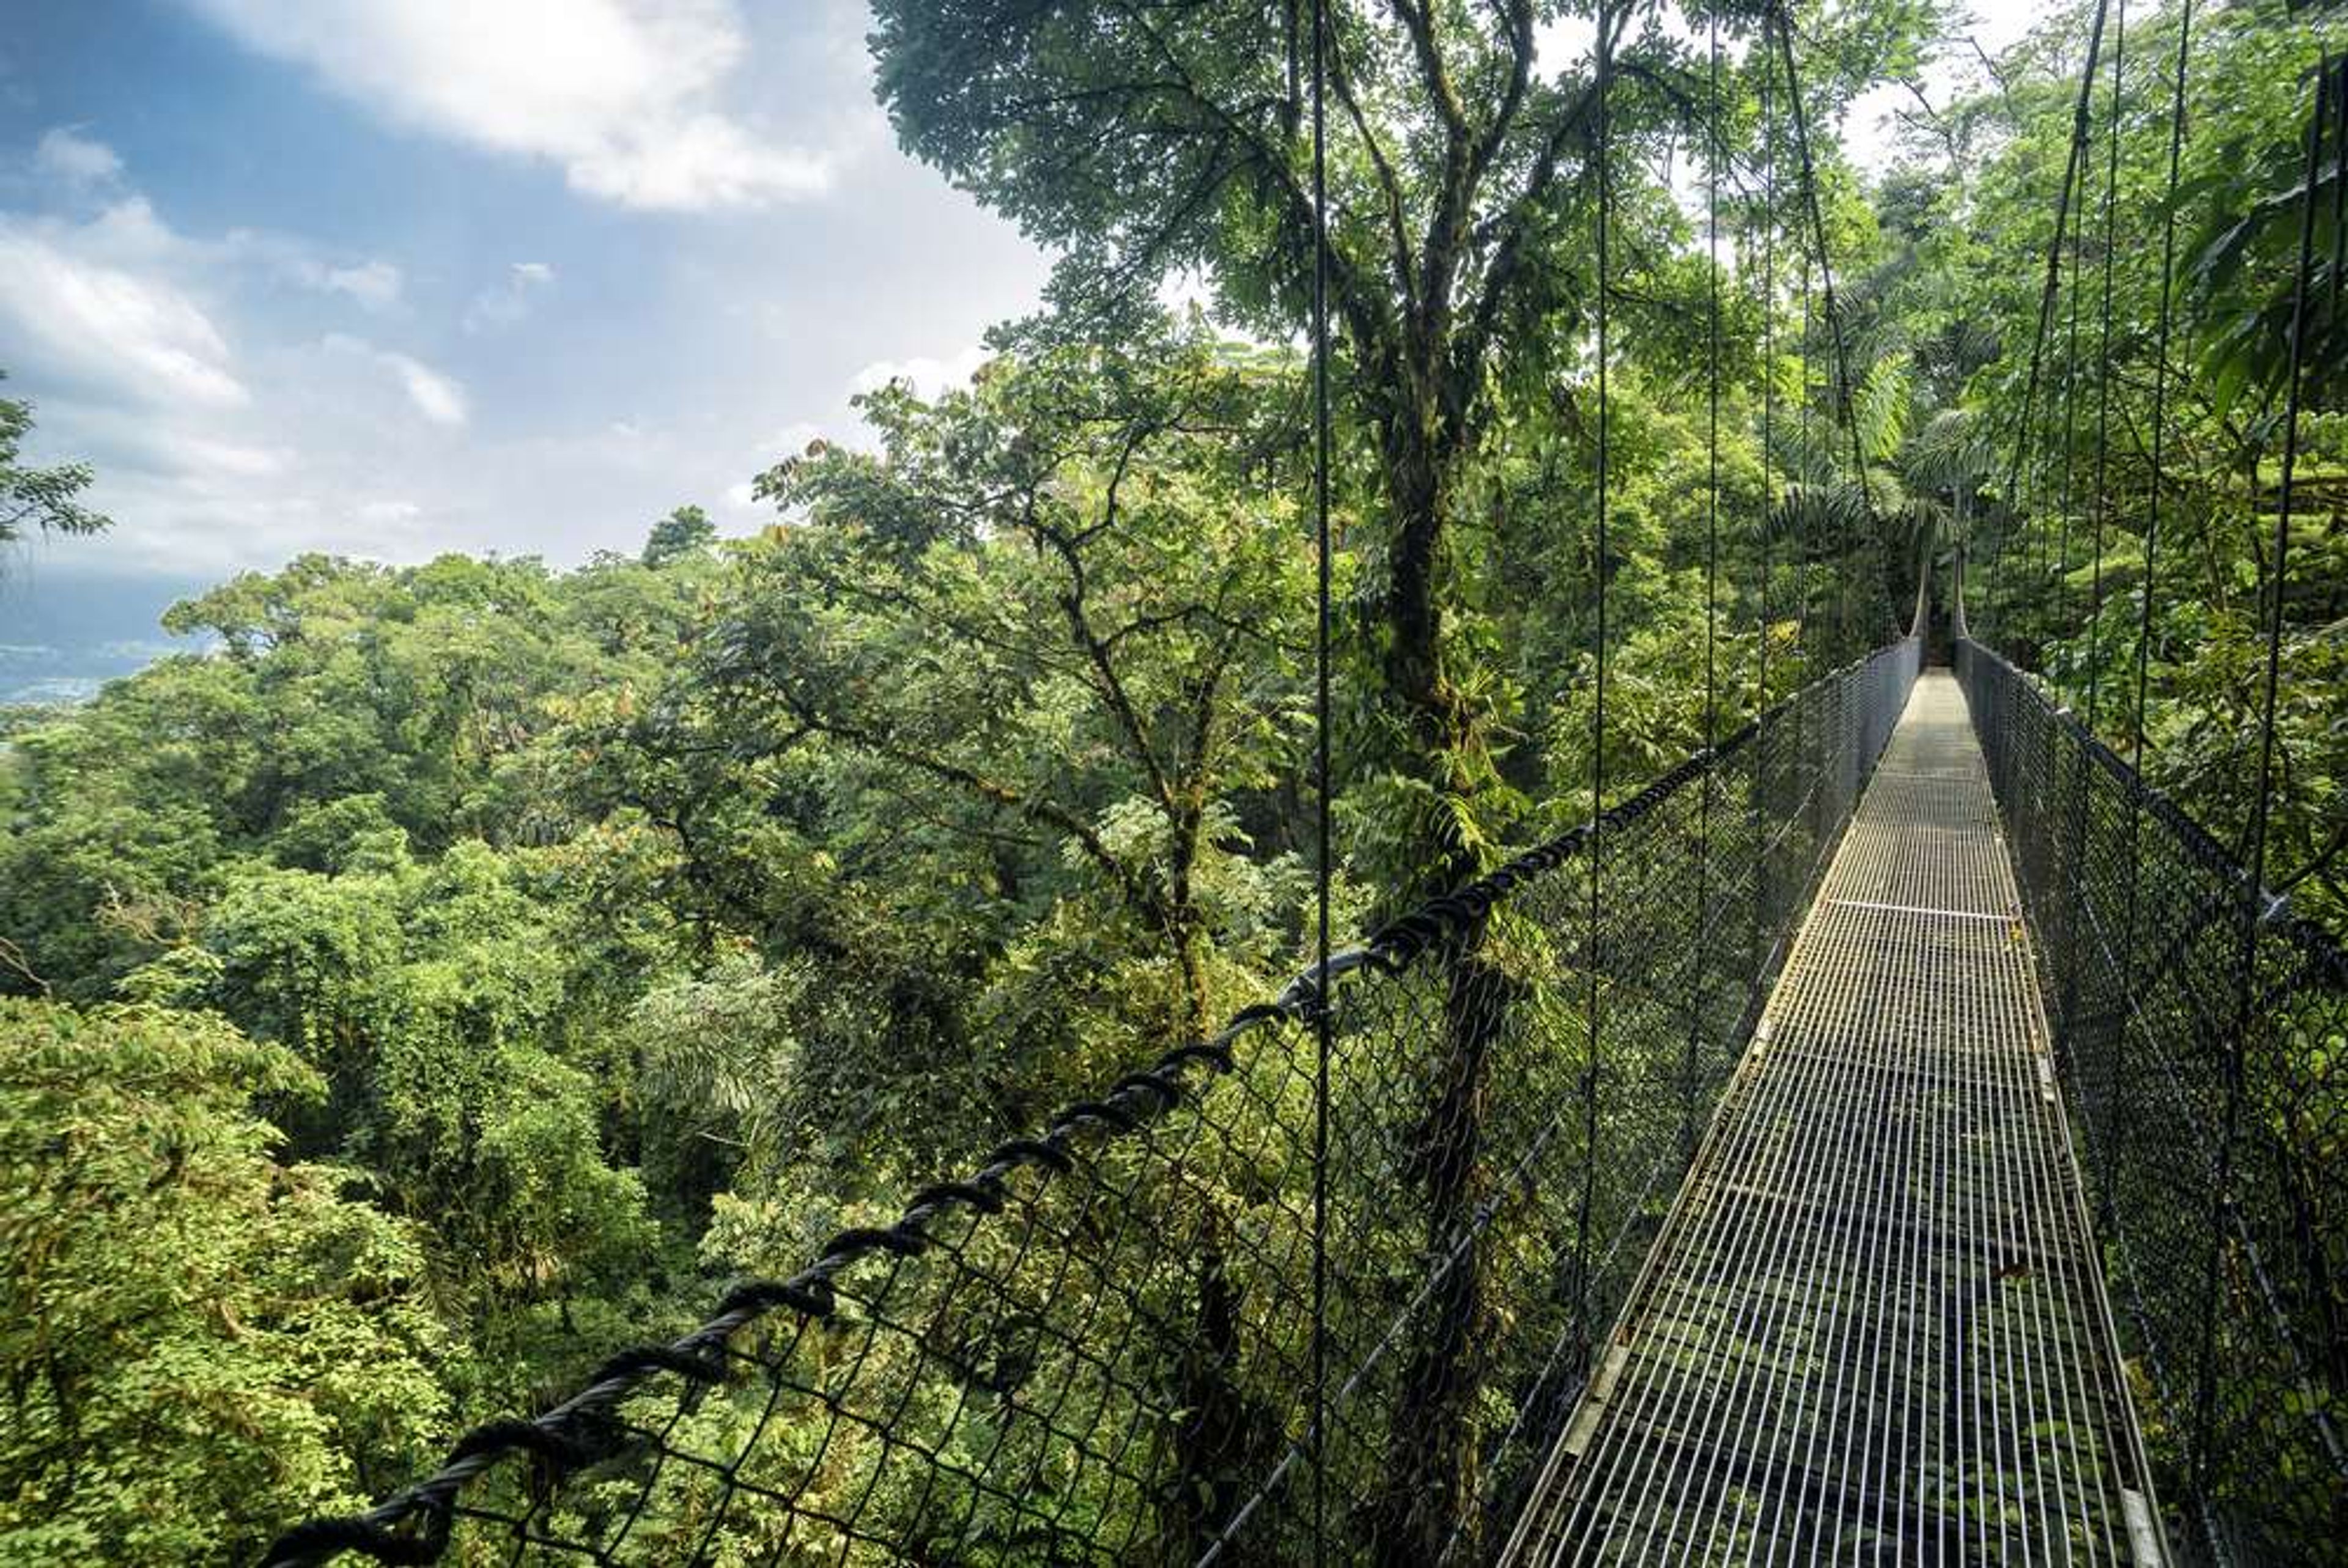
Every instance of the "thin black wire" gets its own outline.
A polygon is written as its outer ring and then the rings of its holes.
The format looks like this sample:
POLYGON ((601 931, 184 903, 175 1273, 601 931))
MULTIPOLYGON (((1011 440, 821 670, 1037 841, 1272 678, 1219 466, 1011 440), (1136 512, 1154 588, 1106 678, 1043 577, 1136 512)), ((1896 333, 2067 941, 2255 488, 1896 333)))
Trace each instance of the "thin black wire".
POLYGON ((2051 334, 2059 286, 2062 246, 2067 235, 2072 200, 2085 139, 2087 117, 2092 113, 2092 87, 2100 61, 2100 49, 2107 6, 2100 0, 2091 25, 2088 50, 2074 109, 2073 128, 2056 207, 2056 220, 2050 241, 2038 319, 2022 404, 2016 420, 2013 453, 2006 487, 2010 498, 2018 495, 2038 386, 2043 373, 2044 343, 2051 334))
POLYGON ((2125 76, 2126 0, 2117 0, 2115 22, 2110 128, 2107 141, 2107 179, 2105 195, 2100 318, 2100 367, 2096 438, 2095 484, 2090 613, 2087 624, 2087 726, 2092 733, 2097 725, 2100 685, 2100 628, 2103 602, 2105 524, 2110 508, 2108 477, 2114 271, 2125 76))
MULTIPOLYGON (((2159 530, 2166 482, 2166 428, 2168 360, 2173 318, 2177 207, 2186 123, 2193 0, 2181 1, 2170 120, 2151 412, 2150 472, 2134 673, 2134 712, 2129 758, 2131 774, 2141 777, 2147 728, 2149 664, 2158 569, 2159 530)), ((2126 842, 2121 995, 2135 996, 2138 982, 2136 950, 2141 910, 2143 879, 2140 849, 2143 802, 2130 794, 2126 842)), ((2106 1160, 2099 1200, 2107 1230, 2118 1184, 2111 1162, 2116 1159, 2120 1095, 2115 1085, 2104 1142, 2106 1160)))
MULTIPOLYGON (((1815 680, 1819 654, 1811 622, 1811 547, 1806 536, 1818 513, 1808 503, 1816 489, 1810 479, 1812 404, 1810 375, 1814 326, 1811 282, 1812 255, 1807 238, 1801 238, 1797 246, 1799 271, 1798 295, 1800 308, 1797 360, 1800 374, 1797 409, 1796 456, 1800 465, 1798 493, 1805 503, 1789 510, 1795 525, 1794 594, 1797 600, 1794 653, 1802 684, 1815 680)), ((1771 5, 1783 60, 1788 66, 1787 89, 1788 118, 1793 118, 1796 95, 1791 71, 1790 21, 1776 6, 1771 5)), ((1804 709, 1797 713, 1797 744, 1807 755, 1818 719, 1804 709)), ((1818 832, 1814 802, 1811 834, 1818 832)), ((1802 227, 1797 219, 1792 229, 1798 237, 1802 227)))
MULTIPOLYGON (((2115 14, 2110 115, 2106 142, 2107 178, 2103 198, 2102 263, 2095 446, 2092 531, 2091 595, 2086 630, 2087 687, 2085 729, 2095 734, 2098 714, 2105 524, 2109 508, 2108 462, 2115 240, 2125 78, 2126 0, 2118 0, 2115 14)), ((2090 787, 2085 767, 2070 769, 2068 887, 2053 934, 2057 946, 2067 952, 2079 938, 2080 925, 2095 917, 2085 905, 2087 896, 2090 787)), ((2057 1002, 2055 1045, 2058 1065, 2075 1081, 2079 1073, 2079 1012, 2083 967, 2074 959, 2064 962, 2057 1002)), ((2074 323, 2081 281, 2075 272, 2074 323)))
POLYGON ((1815 492, 1807 466, 1811 449, 1811 387, 1809 374, 1814 323, 1810 283, 1811 258, 1806 246, 1799 253, 1801 266, 1799 277, 1800 323, 1797 357, 1800 369, 1799 396, 1797 400, 1796 453, 1803 466, 1798 490, 1806 503, 1790 513, 1799 530, 1796 532, 1795 593, 1797 602, 1795 636, 1795 652, 1804 683, 1815 677, 1818 651, 1811 633, 1810 545, 1806 536, 1815 512, 1807 502, 1815 492))
POLYGON ((2001 497, 2006 516, 1991 563, 1991 580, 1988 586, 1989 609, 1987 640, 2001 645, 2008 641, 2005 630, 2009 620, 2013 594, 2007 569, 2007 558, 2027 548, 2021 536, 2026 526, 2027 510, 2001 497))
MULTIPOLYGON (((2099 0, 2092 22, 2086 56, 2074 108, 2072 134, 2056 206, 2056 220, 2048 247, 2046 268, 2023 399, 2016 417, 2013 455, 2004 488, 2009 507, 2021 498, 2025 455, 2031 444, 2033 415, 2058 297, 2063 246, 2067 232, 2075 186, 2081 166, 2106 16, 2107 0, 2099 0)), ((2025 507, 2023 521, 2026 528, 2029 508, 2025 507)), ((2004 617, 2001 611, 1999 630, 2003 632, 2004 617)))
POLYGON ((2027 508, 2021 497, 2008 491, 1997 497, 1998 505, 2003 515, 1988 567, 1982 621, 1984 638, 2003 641, 2006 617, 2005 573, 2007 558, 2014 547, 2022 519, 2027 517, 2027 508))
MULTIPOLYGON (((2061 469, 2059 519, 2052 593, 2056 612, 2051 624, 2057 631, 2071 625, 2069 611, 2070 591, 2068 550, 2077 498, 2076 426, 2081 361, 2079 348, 2079 314, 2084 269, 2085 210, 2084 202, 2075 209, 2071 241, 2071 282, 2066 302, 2067 315, 2063 429, 2056 455, 2061 469)), ((2092 144, 2092 122, 2088 129, 2089 141, 2081 146, 2083 168, 2092 144)), ((2054 673, 2058 692, 2065 686, 2058 670, 2054 673)))
MULTIPOLYGON (((1755 526, 1757 546, 1756 706, 1766 710, 1770 706, 1770 648, 1774 633, 1772 618, 1773 518, 1776 503, 1774 431, 1776 400, 1776 143, 1774 93, 1775 57, 1767 46, 1767 16, 1764 14, 1761 55, 1763 68, 1760 97, 1763 190, 1761 222, 1761 452, 1762 503, 1755 526)), ((1753 923, 1749 959, 1756 985, 1764 978, 1770 959, 1762 919, 1753 923)), ((1756 902, 1766 909, 1772 896, 1771 857, 1763 854, 1755 860, 1756 902)), ((1756 763, 1749 809, 1756 842, 1759 841, 1765 804, 1763 781, 1756 763)))
MULTIPOLYGON (((1778 15, 1777 40, 1787 73, 1788 99, 1801 172, 1801 185, 1819 271, 1822 304, 1832 349, 1838 414, 1849 439, 1862 509, 1870 519, 1874 516, 1871 482, 1856 418, 1847 346, 1835 293, 1830 251, 1824 225, 1816 168, 1810 150, 1806 115, 1792 44, 1792 26, 1776 5, 1769 11, 1778 15)), ((1808 282, 1809 252, 1804 254, 1805 391, 1803 408, 1806 438, 1808 409, 1807 374, 1809 324, 1808 282)), ((1852 586, 1847 570, 1838 587, 1846 605, 1852 586)), ((1806 579, 1802 590, 1804 620, 1807 617, 1808 599, 1806 579)), ((1806 573, 1807 551, 1801 558, 1806 573)))
MULTIPOLYGON (((1717 725, 1716 641, 1719 496, 1720 492, 1721 323, 1719 240, 1720 216, 1719 180, 1722 149, 1720 127, 1720 55, 1718 17, 1710 21, 1708 64, 1707 272, 1708 341, 1707 378, 1708 395, 1705 568, 1704 704, 1704 743, 1708 752, 1715 744, 1717 725)), ((1703 882, 1702 859, 1705 838, 1699 836, 1699 888, 1703 882)))
POLYGON ((1838 405, 1848 432, 1863 506, 1871 516, 1873 507, 1868 468, 1854 414, 1847 350, 1836 299, 1830 256, 1818 195, 1816 170, 1810 151, 1806 116, 1792 45, 1790 22, 1783 22, 1777 34, 1787 72, 1788 96, 1807 207, 1814 235, 1821 282, 1822 302, 1833 348, 1838 405))
POLYGON ((2248 864, 2252 899, 2247 913, 2255 918, 2259 890, 2263 888, 2269 832, 2290 528, 2294 504, 2310 289, 2313 273, 2313 241, 2319 174, 2322 157, 2324 98, 2332 93, 2348 92, 2348 58, 2338 67, 2327 57, 2319 78, 2318 105, 2309 130, 2297 272, 2289 335, 2283 440, 2272 556, 2271 595, 2267 610, 2266 651, 2260 733, 2260 764, 2253 805, 2248 864))
POLYGON ((1588 845, 1587 1006, 1586 1060, 1582 1080, 1585 1174, 1577 1226, 1577 1293, 1583 1302, 1589 1298, 1591 1268, 1589 1241, 1597 1169, 1599 1083, 1601 1061, 1601 929, 1605 771, 1604 756, 1607 686, 1607 571, 1611 424, 1608 373, 1612 196, 1610 166, 1612 49, 1608 3, 1601 0, 1597 11, 1593 154, 1596 186, 1596 425, 1593 576, 1595 611, 1591 791, 1591 835, 1588 845))
POLYGON ((1325 135, 1326 20, 1324 0, 1312 0, 1312 137, 1314 258, 1312 293, 1314 419, 1314 500, 1317 556, 1315 659, 1316 770, 1315 974, 1319 989, 1313 1010, 1315 1056, 1313 1146, 1312 1331, 1312 1538, 1315 1563, 1325 1560, 1328 1177, 1333 1024, 1329 966, 1332 950, 1332 585, 1330 507, 1331 429, 1329 392, 1328 254, 1325 135))
POLYGON ((2213 1191, 2213 1236, 2205 1275, 2205 1312, 2192 1460, 2196 1491, 2206 1491, 2217 1389, 2215 1342, 2224 1238, 2234 1204, 2233 1169, 2246 1077, 2247 1038, 2255 1021, 2258 940, 2266 917, 2264 874, 2268 845, 2290 526, 2292 515, 2310 287, 2313 271, 2313 239, 2327 110, 2333 91, 2348 92, 2348 59, 2343 59, 2335 83, 2333 61, 2326 57, 2319 69, 2316 102, 2307 133, 2297 265, 2289 329, 2281 462, 2266 623, 2258 770, 2252 801, 2245 880, 2241 884, 2237 1008, 2224 1052, 2225 1094, 2213 1191))
POLYGON ((1762 228, 1762 457, 1763 501, 1759 524, 1759 613, 1761 628, 1758 652, 1760 702, 1765 707, 1769 700, 1769 658, 1772 627, 1770 615, 1773 562, 1771 521, 1775 507, 1776 314, 1776 136, 1774 92, 1776 69, 1774 53, 1766 46, 1768 22, 1766 14, 1763 20, 1761 110, 1764 173, 1762 228))
POLYGON ((2135 720, 2130 755, 2132 771, 2141 774, 2147 721, 2148 676, 2162 502, 2165 495, 2166 418, 2173 308, 2178 196, 2187 119, 2188 71, 2194 0, 2181 0, 2171 117, 2166 191, 2163 206, 2163 239, 2151 415, 2150 484, 2135 674, 2135 720))
MULTIPOLYGON (((1703 747, 1710 754, 1716 742, 1717 714, 1716 647, 1721 324, 1719 274, 1719 179, 1722 152, 1720 128, 1720 55, 1717 16, 1711 20, 1708 37, 1706 150, 1707 189, 1707 452, 1705 530, 1703 747)), ((1702 1027, 1703 968, 1692 968, 1689 1034, 1684 1070, 1683 1143, 1692 1156, 1695 1137, 1697 1054, 1702 1027)), ((1700 800, 1696 845, 1695 930, 1709 925, 1711 809, 1711 780, 1700 800)))

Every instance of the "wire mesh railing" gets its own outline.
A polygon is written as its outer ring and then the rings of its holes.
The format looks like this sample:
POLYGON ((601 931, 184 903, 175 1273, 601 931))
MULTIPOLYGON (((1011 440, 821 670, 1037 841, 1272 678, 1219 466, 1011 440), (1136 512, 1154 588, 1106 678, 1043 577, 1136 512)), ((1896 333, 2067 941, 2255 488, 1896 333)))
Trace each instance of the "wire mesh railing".
POLYGON ((440 1471, 361 1516, 309 1522, 282 1538, 267 1561, 290 1568, 354 1552, 383 1561, 705 1563, 1478 1562, 1497 1552, 1660 1223, 1808 897, 1918 673, 1913 637, 1832 672, 1608 813, 1388 927, 1208 1040, 1181 1046, 1064 1113, 1038 1137, 997 1148, 973 1175, 918 1193, 896 1225, 841 1233, 800 1273, 735 1289, 703 1327, 670 1344, 623 1351, 535 1419, 489 1422, 461 1439, 440 1471), (1325 985, 1334 1029, 1326 1162, 1316 1204, 1314 1010, 1325 985), (1326 1275, 1315 1317, 1316 1212, 1326 1275))
POLYGON ((1959 641, 1956 664, 1985 753, 2040 952, 2062 1077, 2081 1140, 2085 1177, 2161 1493, 2219 1562, 2348 1562, 2348 956, 2259 887, 2232 855, 2156 792, 2034 682, 1981 643, 1959 641))

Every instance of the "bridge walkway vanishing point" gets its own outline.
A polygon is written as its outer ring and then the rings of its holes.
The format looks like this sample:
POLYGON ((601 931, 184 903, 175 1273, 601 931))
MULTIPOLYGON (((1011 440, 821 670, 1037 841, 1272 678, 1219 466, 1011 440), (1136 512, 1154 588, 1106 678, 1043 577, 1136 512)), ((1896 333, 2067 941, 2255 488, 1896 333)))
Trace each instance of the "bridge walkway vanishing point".
POLYGON ((1947 671, 1922 675, 1796 941, 1785 971, 1579 1406, 1549 1459, 1507 1553, 1508 1562, 2162 1562, 2165 1552, 2083 1201, 2015 881, 1962 694, 1947 671))

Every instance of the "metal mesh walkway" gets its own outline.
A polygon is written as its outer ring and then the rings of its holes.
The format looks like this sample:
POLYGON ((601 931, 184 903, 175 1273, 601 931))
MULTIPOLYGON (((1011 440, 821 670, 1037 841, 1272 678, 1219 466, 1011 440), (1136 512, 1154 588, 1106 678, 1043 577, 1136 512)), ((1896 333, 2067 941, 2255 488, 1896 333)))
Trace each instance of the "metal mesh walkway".
POLYGON ((1514 1562, 2157 1562, 2163 1552, 2075 1171, 2017 895, 1983 766, 1956 682, 1938 671, 1923 676, 1821 888, 1757 1031, 1588 1389, 1545 1471, 1508 1554, 1514 1562))

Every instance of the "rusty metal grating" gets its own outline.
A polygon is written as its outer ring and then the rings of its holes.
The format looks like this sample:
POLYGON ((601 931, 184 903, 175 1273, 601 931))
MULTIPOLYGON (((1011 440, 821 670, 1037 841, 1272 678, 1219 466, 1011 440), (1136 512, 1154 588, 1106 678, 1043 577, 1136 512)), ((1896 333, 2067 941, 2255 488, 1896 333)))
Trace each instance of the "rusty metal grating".
POLYGON ((1936 671, 1922 678, 1838 853, 1690 1175, 1508 1549, 1511 1562, 2157 1562, 2165 1554, 2085 1214, 2017 893, 1982 763, 1954 681, 1936 671))

